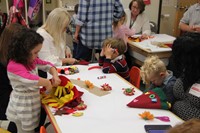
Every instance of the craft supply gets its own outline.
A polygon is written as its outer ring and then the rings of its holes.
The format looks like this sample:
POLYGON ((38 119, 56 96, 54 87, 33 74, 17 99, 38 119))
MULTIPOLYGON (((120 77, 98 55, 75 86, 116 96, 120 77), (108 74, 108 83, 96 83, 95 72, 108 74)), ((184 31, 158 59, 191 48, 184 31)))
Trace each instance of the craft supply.
POLYGON ((155 118, 165 122, 170 122, 170 120, 168 116, 155 116, 157 117, 153 117, 155 118))
POLYGON ((72 114, 72 116, 79 117, 83 115, 83 112, 76 112, 72 114))
POLYGON ((135 88, 125 88, 121 89, 125 91, 123 92, 124 94, 129 96, 134 95, 135 90, 133 89, 135 88))
POLYGON ((105 74, 104 76, 100 76, 96 78, 98 79, 105 79, 106 78, 105 74))
POLYGON ((148 111, 144 111, 143 113, 139 114, 140 117, 145 120, 153 120, 154 119, 154 115, 152 114, 148 111))
POLYGON ((104 91, 108 91, 112 90, 112 88, 108 83, 107 85, 106 83, 101 86, 102 88, 100 89, 104 91))
POLYGON ((101 69, 101 66, 91 66, 93 67, 89 67, 88 70, 97 69, 101 69))

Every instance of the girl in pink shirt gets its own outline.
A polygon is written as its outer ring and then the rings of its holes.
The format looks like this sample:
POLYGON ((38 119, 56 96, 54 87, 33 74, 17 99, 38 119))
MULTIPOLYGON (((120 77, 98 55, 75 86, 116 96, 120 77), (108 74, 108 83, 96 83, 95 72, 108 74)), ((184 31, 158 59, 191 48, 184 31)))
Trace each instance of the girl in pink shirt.
MULTIPOLYGON (((133 29, 129 29, 129 27, 128 27, 124 24, 126 20, 126 15, 124 11, 123 14, 119 20, 118 21, 114 21, 113 24, 113 37, 123 39, 126 45, 127 46, 127 41, 129 36, 133 36, 135 34, 135 30, 133 29)), ((126 50, 127 52, 127 47, 126 48, 125 52, 126 50)))

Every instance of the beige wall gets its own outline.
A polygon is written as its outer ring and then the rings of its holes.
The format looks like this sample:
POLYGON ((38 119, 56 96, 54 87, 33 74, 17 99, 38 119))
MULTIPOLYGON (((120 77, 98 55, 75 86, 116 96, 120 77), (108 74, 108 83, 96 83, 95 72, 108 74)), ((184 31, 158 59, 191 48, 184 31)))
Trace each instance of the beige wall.
POLYGON ((1 0, 0 6, 0 10, 3 12, 7 13, 6 2, 6 0, 1 0))

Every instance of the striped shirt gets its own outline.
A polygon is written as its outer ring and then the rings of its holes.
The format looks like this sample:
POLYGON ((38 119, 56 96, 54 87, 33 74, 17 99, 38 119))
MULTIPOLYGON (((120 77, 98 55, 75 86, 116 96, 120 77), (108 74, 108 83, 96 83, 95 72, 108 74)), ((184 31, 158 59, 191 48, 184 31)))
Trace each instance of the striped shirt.
POLYGON ((122 77, 128 81, 130 80, 130 78, 129 69, 126 61, 123 57, 122 55, 121 55, 117 57, 113 60, 104 58, 106 57, 104 56, 100 56, 99 61, 99 65, 104 67, 103 68, 103 70, 102 68, 103 73, 116 73, 120 75, 122 77))
POLYGON ((17 63, 11 60, 8 64, 7 69, 8 73, 8 77, 13 88, 13 90, 10 96, 10 99, 6 113, 8 120, 13 121, 20 121, 22 125, 22 129, 28 131, 34 130, 38 125, 39 123, 41 106, 40 99, 39 87, 37 86, 39 78, 37 74, 37 68, 43 70, 43 71, 47 71, 53 66, 50 63, 43 61, 38 58, 34 61, 33 67, 32 65, 32 70, 28 70, 24 65, 17 63))
POLYGON ((120 1, 121 0, 80 0, 79 3, 79 8, 77 16, 76 24, 80 26, 81 26, 81 30, 79 34, 81 43, 85 46, 89 47, 90 48, 101 49, 101 45, 104 39, 109 38, 107 37, 112 37, 112 23, 114 19, 118 20, 121 16, 122 15, 123 7, 120 1))

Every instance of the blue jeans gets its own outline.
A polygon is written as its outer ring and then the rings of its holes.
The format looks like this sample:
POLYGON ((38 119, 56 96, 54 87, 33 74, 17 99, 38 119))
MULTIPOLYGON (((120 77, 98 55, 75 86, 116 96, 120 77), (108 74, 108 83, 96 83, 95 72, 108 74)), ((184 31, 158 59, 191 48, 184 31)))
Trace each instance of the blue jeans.
POLYGON ((91 59, 92 53, 92 49, 90 49, 86 46, 84 46, 81 42, 80 40, 78 44, 77 43, 76 52, 74 58, 78 59, 78 60, 82 59, 83 60, 90 61, 91 59))

